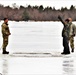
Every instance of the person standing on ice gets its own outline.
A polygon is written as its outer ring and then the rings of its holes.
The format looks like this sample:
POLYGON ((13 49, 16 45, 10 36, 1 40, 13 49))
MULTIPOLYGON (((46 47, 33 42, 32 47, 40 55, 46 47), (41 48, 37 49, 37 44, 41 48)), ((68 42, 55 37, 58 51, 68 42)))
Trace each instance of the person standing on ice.
POLYGON ((71 52, 74 52, 74 39, 76 32, 76 27, 72 22, 72 18, 68 18, 69 20, 69 40, 71 48, 72 49, 71 52))
POLYGON ((8 41, 9 35, 11 35, 8 24, 8 18, 4 18, 4 23, 0 26, 2 27, 2 31, 3 43, 2 47, 3 46, 2 48, 3 50, 2 54, 9 54, 8 50, 7 52, 6 50, 7 44, 8 46, 8 41))
POLYGON ((64 55, 69 54, 70 54, 69 43, 69 19, 67 19, 66 18, 65 23, 59 15, 58 18, 62 23, 64 26, 62 32, 63 42, 63 46, 64 48, 62 53, 60 54, 66 54, 64 55))

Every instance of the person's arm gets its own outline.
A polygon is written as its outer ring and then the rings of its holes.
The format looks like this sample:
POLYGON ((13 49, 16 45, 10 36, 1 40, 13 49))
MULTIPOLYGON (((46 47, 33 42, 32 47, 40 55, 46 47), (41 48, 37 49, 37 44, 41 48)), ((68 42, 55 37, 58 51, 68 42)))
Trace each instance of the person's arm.
POLYGON ((75 36, 76 34, 76 27, 73 23, 73 36, 75 36))
POLYGON ((8 26, 8 31, 9 35, 11 35, 9 27, 8 26))
POLYGON ((65 27, 65 23, 59 15, 58 18, 62 23, 65 27))

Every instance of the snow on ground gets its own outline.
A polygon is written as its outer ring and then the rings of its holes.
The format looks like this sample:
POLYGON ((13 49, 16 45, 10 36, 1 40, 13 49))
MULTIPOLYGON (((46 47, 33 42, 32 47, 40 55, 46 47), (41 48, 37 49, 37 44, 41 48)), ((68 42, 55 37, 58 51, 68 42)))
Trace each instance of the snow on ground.
POLYGON ((39 55, 35 54, 34 55, 32 54, 23 54, 25 55, 19 54, 14 54, 4 55, 0 54, 0 73, 3 75, 75 75, 76 73, 76 59, 75 61, 76 57, 74 53, 73 54, 67 55, 61 55, 57 57, 57 55, 52 56, 51 54, 37 54, 39 55))

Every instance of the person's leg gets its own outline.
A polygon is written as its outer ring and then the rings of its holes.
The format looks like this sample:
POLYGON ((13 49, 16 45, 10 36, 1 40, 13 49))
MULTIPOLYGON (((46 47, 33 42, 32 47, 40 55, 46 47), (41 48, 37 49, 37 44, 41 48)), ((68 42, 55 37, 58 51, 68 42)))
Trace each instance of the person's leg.
POLYGON ((65 54, 65 49, 66 51, 65 44, 66 44, 65 41, 65 37, 63 37, 63 52, 60 54, 65 54))
POLYGON ((3 54, 7 54, 10 53, 6 51, 6 48, 8 44, 8 36, 4 36, 6 37, 3 37, 3 54))
POLYGON ((70 54, 69 43, 69 41, 67 37, 65 37, 66 41, 65 39, 65 48, 66 48, 65 52, 66 54, 70 54))
POLYGON ((74 37, 71 37, 70 40, 70 45, 72 50, 70 51, 74 52, 74 37))
POLYGON ((63 53, 60 54, 70 54, 69 45, 68 40, 65 36, 63 39, 63 46, 64 48, 63 53))

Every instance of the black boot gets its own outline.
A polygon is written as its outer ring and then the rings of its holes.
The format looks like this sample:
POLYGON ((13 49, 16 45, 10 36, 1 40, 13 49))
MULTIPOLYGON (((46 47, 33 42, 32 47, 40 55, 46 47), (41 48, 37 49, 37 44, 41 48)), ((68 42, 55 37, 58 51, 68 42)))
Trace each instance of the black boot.
POLYGON ((7 52, 6 49, 3 48, 3 50, 2 54, 9 54, 8 50, 7 52))
POLYGON ((74 50, 73 48, 71 52, 74 52, 74 50))
POLYGON ((71 53, 69 52, 65 53, 65 52, 60 53, 63 55, 66 55, 71 53))
POLYGON ((63 51, 61 54, 65 54, 63 51))
POLYGON ((4 50, 2 54, 9 54, 9 52, 7 51, 4 52, 4 50))

